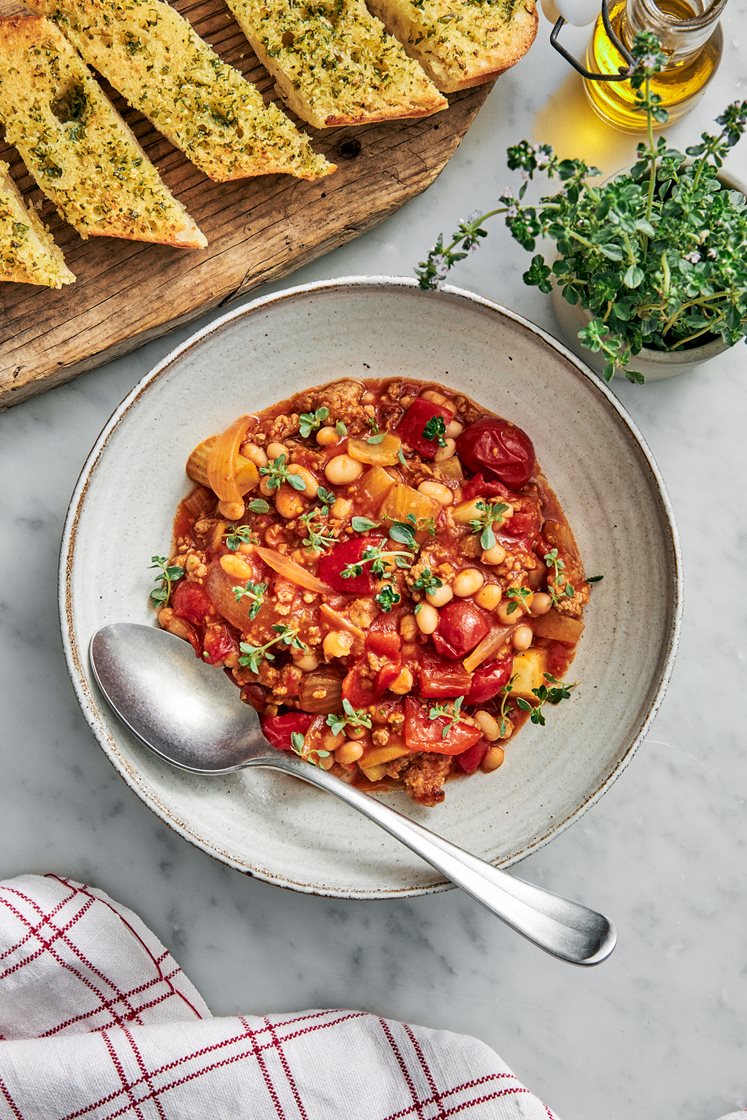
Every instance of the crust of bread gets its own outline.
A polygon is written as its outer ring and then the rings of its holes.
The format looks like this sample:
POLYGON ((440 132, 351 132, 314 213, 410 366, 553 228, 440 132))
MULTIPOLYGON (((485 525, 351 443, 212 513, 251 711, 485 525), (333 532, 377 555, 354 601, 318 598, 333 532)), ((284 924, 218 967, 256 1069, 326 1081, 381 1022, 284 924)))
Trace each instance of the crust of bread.
POLYGON ((41 16, 28 15, 0 20, 0 119, 5 125, 6 139, 17 147, 30 173, 64 218, 83 236, 106 236, 160 243, 176 247, 203 248, 208 242, 182 205, 170 193, 134 136, 56 25, 41 16))
POLYGON ((226 181, 266 174, 286 173, 302 179, 315 180, 333 172, 336 167, 311 149, 310 141, 275 104, 265 105, 259 90, 225 62, 197 35, 190 23, 165 0, 30 0, 32 8, 53 18, 90 65, 98 71, 175 146, 213 181, 226 181))
POLYGON ((10 177, 8 165, 0 160, 0 280, 57 288, 75 282, 75 277, 65 263, 62 252, 34 209, 27 208, 15 184, 10 177))
POLYGON ((418 64, 360 0, 298 0, 292 5, 283 0, 226 0, 230 8, 258 57, 275 79, 278 94, 296 114, 316 128, 364 124, 428 116, 446 108, 448 104, 418 64))
POLYGON ((368 0, 370 7, 384 23, 389 31, 399 39, 408 53, 417 60, 436 86, 444 93, 452 93, 492 81, 516 64, 527 52, 536 38, 539 20, 534 0, 509 0, 504 21, 496 23, 495 13, 498 5, 474 4, 460 17, 459 9, 465 7, 458 1, 450 3, 450 14, 460 20, 446 29, 438 24, 438 4, 444 0, 427 0, 419 5, 410 0, 368 0))

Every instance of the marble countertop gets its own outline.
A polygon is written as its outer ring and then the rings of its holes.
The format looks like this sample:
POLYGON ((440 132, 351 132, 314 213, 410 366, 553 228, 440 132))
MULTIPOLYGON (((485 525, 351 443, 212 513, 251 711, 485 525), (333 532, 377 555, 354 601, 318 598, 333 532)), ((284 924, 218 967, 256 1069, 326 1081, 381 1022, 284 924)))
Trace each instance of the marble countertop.
MULTIPOLYGON (((599 908, 614 918, 621 935, 614 957, 593 971, 578 970, 543 955, 455 891, 410 901, 350 903, 296 895, 241 876, 211 860, 164 827, 121 781, 97 747, 77 706, 62 657, 56 602, 57 551, 68 500, 87 451, 115 405, 153 364, 190 332, 187 328, 0 416, 0 521, 4 561, 0 595, 0 761, 0 877, 50 869, 96 884, 138 911, 172 950, 216 1013, 346 1005, 477 1035, 497 1049, 518 1075, 566 1120, 706 1120, 747 1105, 747 905, 747 750, 740 716, 746 680, 747 598, 744 593, 747 353, 743 345, 689 376, 640 388, 617 382, 615 388, 647 438, 669 485, 682 539, 686 581, 686 609, 681 651, 668 694, 648 741, 608 795, 574 827, 520 866, 521 875, 599 908)), ((632 139, 601 128, 586 108, 576 79, 548 46, 545 20, 531 57, 499 81, 467 139, 435 185, 376 230, 294 275, 293 282, 360 273, 408 274, 440 230, 451 231, 461 217, 492 200, 508 181, 504 147, 527 134, 614 171, 632 151, 632 139)), ((497 225, 485 245, 452 278, 556 331, 548 299, 520 282, 526 256, 497 225)), ((670 131, 674 139, 689 143, 728 101, 746 95, 747 4, 732 0, 725 18, 726 57, 717 79, 693 113, 670 131)), ((728 166, 747 179, 747 140, 728 166)))

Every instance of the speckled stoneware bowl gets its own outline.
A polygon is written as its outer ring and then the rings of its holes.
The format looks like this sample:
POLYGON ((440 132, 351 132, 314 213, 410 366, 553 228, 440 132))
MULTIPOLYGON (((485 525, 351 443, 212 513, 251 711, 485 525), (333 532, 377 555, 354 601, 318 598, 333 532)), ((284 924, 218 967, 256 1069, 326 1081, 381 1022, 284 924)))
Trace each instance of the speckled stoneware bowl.
POLYGON ((128 784, 167 824, 209 853, 237 869, 300 891, 361 899, 421 893, 445 886, 435 872, 347 807, 293 779, 256 770, 221 779, 201 780, 168 767, 138 744, 109 713, 92 680, 86 651, 96 628, 115 621, 154 622, 148 603, 150 555, 168 552, 173 513, 187 486, 183 465, 194 444, 243 413, 260 409, 303 388, 342 376, 403 376, 440 381, 463 391, 526 429, 573 526, 589 573, 605 575, 593 594, 572 676, 580 683, 571 701, 549 711, 546 728, 528 725, 508 748, 502 769, 449 783, 445 804, 430 810, 413 805, 401 794, 385 794, 390 803, 482 857, 505 866, 518 860, 559 833, 602 795, 629 761, 653 718, 672 668, 680 620, 680 560, 671 510, 658 470, 641 438, 615 397, 562 346, 517 315, 468 293, 450 288, 426 295, 408 279, 356 278, 288 290, 229 313, 179 347, 142 380, 116 411, 95 444, 73 496, 63 540, 60 583, 63 641, 72 679, 84 713, 103 749, 128 784))

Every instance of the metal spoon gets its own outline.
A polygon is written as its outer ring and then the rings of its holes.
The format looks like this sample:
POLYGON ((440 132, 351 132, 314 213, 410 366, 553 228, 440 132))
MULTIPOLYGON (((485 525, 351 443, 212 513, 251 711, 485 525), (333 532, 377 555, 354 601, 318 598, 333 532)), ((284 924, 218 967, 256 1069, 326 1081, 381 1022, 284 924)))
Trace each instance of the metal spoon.
POLYGON ((188 643, 154 627, 125 623, 106 626, 94 634, 89 655, 96 679, 111 708, 140 741, 162 759, 178 768, 202 775, 225 775, 245 767, 264 767, 292 775, 337 796, 395 837, 516 931, 546 951, 572 963, 587 965, 599 963, 611 953, 616 943, 615 927, 605 916, 507 874, 435 834, 376 799, 293 754, 272 749, 264 737, 255 710, 239 702, 235 686, 225 674, 199 661, 188 643))

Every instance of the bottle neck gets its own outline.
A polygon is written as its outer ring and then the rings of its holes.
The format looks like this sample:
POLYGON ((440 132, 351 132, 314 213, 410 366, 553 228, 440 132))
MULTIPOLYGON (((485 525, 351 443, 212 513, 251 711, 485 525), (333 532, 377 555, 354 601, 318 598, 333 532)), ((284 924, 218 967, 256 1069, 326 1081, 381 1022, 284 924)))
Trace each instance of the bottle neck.
POLYGON ((663 0, 662 0, 627 0, 621 31, 627 46, 631 45, 637 33, 644 31, 652 32, 661 40, 662 48, 668 57, 669 64, 683 60, 699 51, 712 35, 728 0, 663 0))

